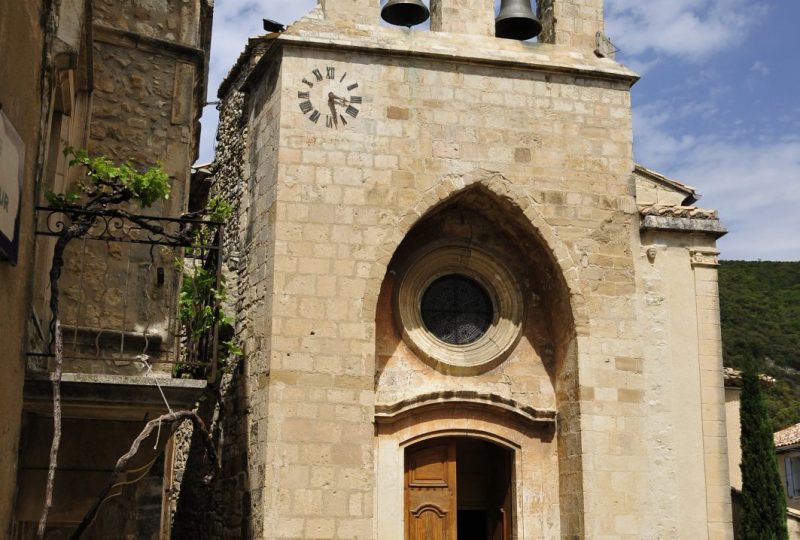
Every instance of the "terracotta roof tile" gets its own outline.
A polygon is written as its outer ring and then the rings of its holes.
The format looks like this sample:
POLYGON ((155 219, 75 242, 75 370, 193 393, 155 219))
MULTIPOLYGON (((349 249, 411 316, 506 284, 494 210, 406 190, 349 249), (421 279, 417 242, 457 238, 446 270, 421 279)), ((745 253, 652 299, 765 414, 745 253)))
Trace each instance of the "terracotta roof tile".
POLYGON ((789 446, 800 443, 800 423, 794 425, 774 433, 774 440, 776 448, 779 448, 789 446))
MULTIPOLYGON (((728 367, 723 368, 724 383, 725 387, 729 388, 734 387, 742 387, 742 374, 741 370, 728 367)), ((775 378, 765 374, 761 374, 759 377, 761 381, 762 387, 766 387, 770 386, 776 382, 775 378)))

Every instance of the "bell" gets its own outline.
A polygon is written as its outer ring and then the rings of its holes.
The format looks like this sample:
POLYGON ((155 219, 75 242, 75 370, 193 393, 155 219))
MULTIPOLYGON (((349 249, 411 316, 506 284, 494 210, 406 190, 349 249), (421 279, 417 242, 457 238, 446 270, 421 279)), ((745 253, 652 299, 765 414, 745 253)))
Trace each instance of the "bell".
POLYGON ((389 0, 384 6, 381 11, 381 17, 388 23, 393 25, 410 27, 425 22, 429 17, 430 13, 428 7, 420 0, 389 0))
POLYGON ((496 37, 520 40, 526 40, 536 36, 542 31, 542 27, 541 23, 534 14, 531 8, 530 0, 502 0, 500 10, 495 22, 495 33, 496 37))

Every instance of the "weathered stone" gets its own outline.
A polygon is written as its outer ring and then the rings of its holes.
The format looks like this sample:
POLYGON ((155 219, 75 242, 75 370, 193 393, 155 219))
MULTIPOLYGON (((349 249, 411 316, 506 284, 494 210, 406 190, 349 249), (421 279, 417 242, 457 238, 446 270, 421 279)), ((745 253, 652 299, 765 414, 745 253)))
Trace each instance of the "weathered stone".
MULTIPOLYGON (((514 533, 521 538, 582 537, 642 538, 654 531, 664 537, 730 537, 729 508, 719 504, 722 455, 718 409, 721 405, 716 310, 696 321, 695 289, 711 301, 714 290, 695 270, 713 271, 711 253, 716 231, 694 227, 692 252, 675 228, 642 227, 639 208, 645 204, 682 204, 694 190, 650 173, 637 176, 633 193, 629 88, 637 76, 593 52, 596 32, 602 31, 602 2, 543 1, 546 44, 528 45, 493 39, 491 2, 445 1, 432 5, 434 32, 407 34, 377 26, 377 5, 355 9, 337 0, 326 0, 318 10, 283 33, 252 41, 223 86, 215 191, 237 207, 226 240, 237 253, 237 327, 248 361, 248 478, 251 496, 250 532, 260 538, 358 537, 403 538, 405 448, 431 433, 466 434, 508 441, 516 455, 514 533), (527 308, 512 349, 480 366, 459 364, 459 355, 413 343, 397 314, 401 281, 418 254, 441 244, 489 250, 517 284, 527 308), (358 83, 359 94, 337 89, 345 100, 358 95, 358 116, 334 123, 327 108, 327 75, 331 70, 358 83), (645 253, 650 245, 662 246, 651 261, 645 253), (505 407, 530 414, 498 413, 505 407)), ((463 270, 494 291, 491 279, 465 263, 463 270)))

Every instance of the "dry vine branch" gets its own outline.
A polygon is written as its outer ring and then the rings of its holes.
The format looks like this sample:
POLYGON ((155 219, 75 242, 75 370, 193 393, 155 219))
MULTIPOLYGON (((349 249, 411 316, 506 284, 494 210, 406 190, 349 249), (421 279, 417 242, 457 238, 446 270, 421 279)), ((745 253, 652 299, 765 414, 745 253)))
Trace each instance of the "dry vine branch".
POLYGON ((77 219, 68 227, 61 232, 54 248, 53 258, 49 275, 51 291, 50 300, 50 307, 52 315, 51 330, 55 344, 55 355, 56 363, 52 379, 53 387, 53 414, 54 430, 50 453, 45 496, 45 502, 37 531, 37 538, 41 540, 44 536, 49 511, 52 505, 52 499, 57 459, 61 436, 61 396, 60 389, 63 367, 63 348, 59 315, 59 295, 58 282, 64 263, 63 255, 68 244, 72 239, 85 235, 91 227, 94 219, 88 219, 84 216, 77 219))
POLYGON ((119 458, 111 475, 106 485, 98 495, 93 505, 83 518, 69 540, 78 540, 93 521, 100 507, 124 470, 128 462, 136 453, 140 445, 161 422, 182 422, 186 420, 191 420, 195 428, 201 435, 204 441, 207 452, 214 464, 211 475, 206 480, 211 481, 221 466, 213 441, 202 419, 193 411, 184 410, 165 414, 148 422, 142 431, 133 442, 129 451, 119 458))
MULTIPOLYGON (((53 388, 53 416, 54 428, 50 454, 44 504, 37 531, 37 539, 43 540, 53 496, 54 482, 61 436, 61 381, 63 369, 63 352, 59 311, 59 292, 58 283, 64 264, 64 254, 67 246, 71 240, 85 236, 102 214, 128 219, 140 227, 153 233, 162 235, 179 244, 194 236, 203 224, 197 222, 188 224, 175 233, 169 233, 160 225, 144 217, 129 213, 117 206, 132 201, 138 201, 144 208, 169 195, 169 178, 159 166, 138 174, 129 162, 115 168, 106 158, 91 158, 83 151, 66 148, 64 154, 73 156, 70 165, 81 165, 86 168, 88 181, 80 185, 82 194, 54 196, 52 201, 71 223, 61 231, 55 244, 49 277, 51 291, 50 296, 50 307, 52 318, 50 328, 55 345, 55 366, 52 378, 53 388), (70 202, 81 199, 83 203, 70 202)), ((196 219, 213 215, 217 208, 208 208, 182 216, 196 219)))

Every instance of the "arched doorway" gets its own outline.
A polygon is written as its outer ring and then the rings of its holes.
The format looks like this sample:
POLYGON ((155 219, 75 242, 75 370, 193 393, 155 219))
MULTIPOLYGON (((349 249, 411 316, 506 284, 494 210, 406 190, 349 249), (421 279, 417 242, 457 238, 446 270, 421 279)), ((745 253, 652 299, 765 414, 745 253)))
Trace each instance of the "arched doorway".
MULTIPOLYGON (((386 270, 376 307, 375 352, 376 487, 374 536, 383 540, 434 539, 439 538, 524 539, 581 536, 580 520, 583 498, 581 487, 581 437, 577 385, 577 346, 570 291, 554 253, 519 206, 481 185, 475 185, 451 196, 418 220, 397 248, 386 270), (485 457, 473 460, 483 466, 500 462, 508 472, 502 502, 482 500, 469 505, 464 481, 457 481, 468 470, 469 452, 485 457), (459 437, 491 442, 476 446, 458 446, 459 437), (426 467, 406 466, 425 457, 426 467), (413 452, 427 448, 429 456, 414 456, 413 452)), ((485 481, 491 475, 485 470, 478 475, 485 481)))
POLYGON ((513 452, 483 439, 463 437, 446 437, 424 441, 405 449, 405 515, 407 540, 508 540, 512 538, 513 452))

